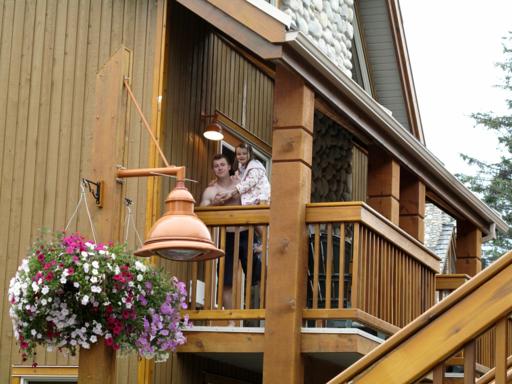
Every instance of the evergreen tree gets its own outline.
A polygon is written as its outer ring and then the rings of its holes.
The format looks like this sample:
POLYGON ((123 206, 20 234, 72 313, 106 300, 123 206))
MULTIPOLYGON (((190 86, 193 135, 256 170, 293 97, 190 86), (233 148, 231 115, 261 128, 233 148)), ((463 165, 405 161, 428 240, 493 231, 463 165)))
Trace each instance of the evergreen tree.
POLYGON ((469 164, 477 167, 477 175, 457 175, 472 191, 477 193, 486 204, 498 211, 509 225, 508 233, 497 233, 497 238, 487 244, 483 251, 483 256, 488 262, 493 261, 506 252, 512 249, 512 213, 512 31, 508 36, 504 38, 503 50, 504 56, 504 61, 496 65, 503 70, 504 76, 503 83, 497 86, 511 93, 511 97, 506 97, 506 105, 509 112, 503 115, 492 112, 471 114, 476 124, 483 126, 496 134, 503 153, 500 157, 500 161, 493 163, 487 163, 464 154, 460 155, 469 164))

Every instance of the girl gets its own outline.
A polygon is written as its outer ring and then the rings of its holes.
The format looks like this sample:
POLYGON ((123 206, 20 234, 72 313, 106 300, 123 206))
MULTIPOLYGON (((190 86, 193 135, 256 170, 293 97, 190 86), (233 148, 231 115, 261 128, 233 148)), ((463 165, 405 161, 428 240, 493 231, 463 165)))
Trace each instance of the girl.
POLYGON ((230 192, 226 193, 222 196, 223 201, 240 196, 242 205, 249 205, 268 204, 270 199, 270 184, 268 180, 265 168, 262 163, 255 158, 252 147, 246 143, 242 143, 235 148, 236 159, 234 163, 235 176, 239 178, 239 182, 230 192))

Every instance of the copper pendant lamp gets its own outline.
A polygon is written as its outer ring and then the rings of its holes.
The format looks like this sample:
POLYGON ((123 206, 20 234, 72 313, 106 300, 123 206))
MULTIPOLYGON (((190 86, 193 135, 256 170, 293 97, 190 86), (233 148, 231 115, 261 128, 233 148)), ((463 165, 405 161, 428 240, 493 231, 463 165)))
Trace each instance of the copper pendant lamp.
POLYGON ((194 199, 182 181, 178 181, 176 187, 171 191, 166 200, 166 211, 162 217, 153 225, 144 243, 143 247, 134 252, 135 255, 142 256, 149 256, 156 254, 166 259, 178 261, 196 261, 217 258, 224 255, 223 251, 216 248, 211 239, 210 233, 205 224, 194 214, 194 199))

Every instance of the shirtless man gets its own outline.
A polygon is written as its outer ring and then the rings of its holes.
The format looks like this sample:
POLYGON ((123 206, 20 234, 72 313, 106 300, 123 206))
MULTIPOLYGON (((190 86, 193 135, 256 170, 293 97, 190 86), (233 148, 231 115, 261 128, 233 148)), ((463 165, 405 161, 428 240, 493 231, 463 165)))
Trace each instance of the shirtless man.
MULTIPOLYGON (((235 196, 225 201, 221 200, 221 196, 235 188, 238 180, 232 178, 229 173, 231 166, 226 156, 221 154, 216 154, 212 160, 212 167, 217 180, 211 185, 207 187, 203 193, 200 206, 223 205, 240 205, 240 195, 235 196)), ((223 304, 224 308, 232 308, 232 283, 235 228, 229 226, 226 230, 226 241, 224 279, 223 300, 223 304)), ((241 260, 245 255, 245 261, 247 256, 247 232, 246 228, 240 228, 239 255, 241 260)))
POLYGON ((219 198, 227 192, 231 191, 237 185, 237 180, 232 178, 229 173, 231 169, 231 166, 226 156, 221 154, 216 154, 212 160, 212 167, 217 180, 213 184, 206 188, 202 195, 201 206, 220 205, 240 205, 240 194, 227 200, 222 200, 219 198))

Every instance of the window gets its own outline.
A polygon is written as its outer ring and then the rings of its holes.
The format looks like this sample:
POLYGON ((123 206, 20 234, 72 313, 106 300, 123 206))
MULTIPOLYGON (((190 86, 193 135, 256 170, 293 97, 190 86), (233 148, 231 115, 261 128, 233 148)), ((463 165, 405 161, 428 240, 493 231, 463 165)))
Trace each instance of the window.
POLYGON ((12 369, 12 373, 11 384, 72 384, 78 383, 78 367, 74 366, 46 367, 40 367, 34 368, 26 366, 14 366, 12 369))
POLYGON ((230 159, 232 164, 235 157, 235 147, 242 142, 246 142, 252 146, 256 159, 260 161, 265 166, 269 180, 271 175, 271 149, 270 145, 263 141, 219 111, 216 112, 219 121, 223 127, 224 138, 220 143, 219 152, 226 155, 230 159))

